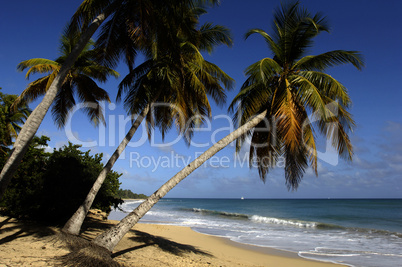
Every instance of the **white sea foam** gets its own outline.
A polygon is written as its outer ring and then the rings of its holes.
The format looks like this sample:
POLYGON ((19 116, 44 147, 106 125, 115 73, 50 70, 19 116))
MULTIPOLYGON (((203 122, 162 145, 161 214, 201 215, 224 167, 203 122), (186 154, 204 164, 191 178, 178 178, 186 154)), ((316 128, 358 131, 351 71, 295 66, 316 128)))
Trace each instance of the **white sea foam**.
POLYGON ((252 221, 257 222, 271 224, 287 225, 292 226, 303 228, 314 228, 316 227, 316 223, 312 222, 307 222, 292 220, 287 220, 275 218, 259 216, 257 215, 253 215, 251 218, 252 221))
POLYGON ((119 206, 124 212, 128 213, 135 209, 138 205, 142 203, 145 200, 125 200, 124 203, 119 206))

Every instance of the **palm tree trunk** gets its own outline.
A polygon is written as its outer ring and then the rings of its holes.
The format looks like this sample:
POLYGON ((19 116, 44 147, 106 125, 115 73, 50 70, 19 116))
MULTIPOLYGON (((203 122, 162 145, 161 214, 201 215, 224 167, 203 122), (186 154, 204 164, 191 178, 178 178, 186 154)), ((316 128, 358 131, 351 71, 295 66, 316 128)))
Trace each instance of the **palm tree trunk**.
POLYGON ((10 181, 18 167, 32 139, 35 135, 47 112, 54 100, 59 89, 63 83, 68 72, 94 33, 106 18, 106 14, 99 14, 90 25, 86 31, 81 35, 80 39, 66 60, 49 88, 40 104, 35 109, 28 118, 20 132, 15 142, 11 154, 3 168, 0 175, 0 201, 3 196, 6 189, 10 181))
POLYGON ((78 235, 84 220, 93 202, 107 175, 110 171, 115 163, 130 141, 143 120, 147 115, 150 109, 150 105, 148 105, 136 119, 132 125, 130 129, 113 154, 105 166, 100 173, 89 193, 84 201, 78 209, 63 227, 62 231, 69 234, 78 235))
POLYGON ((124 218, 116 225, 96 237, 92 242, 94 244, 103 247, 112 252, 114 248, 128 231, 163 197, 174 187, 200 166, 206 161, 229 144, 250 130, 265 118, 267 111, 264 111, 239 128, 220 140, 187 166, 169 180, 163 185, 145 201, 142 203, 134 210, 124 218))

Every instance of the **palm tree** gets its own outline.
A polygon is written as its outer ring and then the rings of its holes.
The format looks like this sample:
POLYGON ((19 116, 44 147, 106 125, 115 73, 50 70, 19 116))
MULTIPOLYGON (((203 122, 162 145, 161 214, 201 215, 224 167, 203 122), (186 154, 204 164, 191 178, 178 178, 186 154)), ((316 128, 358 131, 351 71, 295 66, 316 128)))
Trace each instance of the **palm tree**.
POLYGON ((12 145, 13 138, 17 138, 18 134, 22 126, 28 117, 31 111, 28 106, 26 102, 22 102, 18 105, 14 105, 15 108, 12 107, 17 97, 16 95, 7 95, 0 92, 0 119, 1 123, 0 148, 0 152, 6 153, 6 147, 12 145))
MULTIPOLYGON (((361 69, 363 62, 358 52, 337 50, 314 56, 306 56, 306 49, 312 45, 313 38, 323 31, 329 31, 325 19, 318 14, 312 16, 305 10, 300 8, 298 3, 286 5, 276 11, 274 18, 274 37, 259 29, 249 31, 246 36, 255 33, 261 34, 264 38, 273 54, 272 58, 265 58, 247 68, 246 73, 248 77, 241 90, 232 103, 229 109, 234 110, 236 101, 240 101, 239 109, 241 126, 236 130, 223 138, 164 184, 159 189, 116 225, 95 238, 92 242, 97 245, 112 251, 121 239, 150 209, 176 185, 216 153, 235 140, 248 134, 257 142, 251 146, 252 158, 260 159, 271 151, 275 160, 280 154, 286 158, 285 175, 288 188, 296 189, 307 166, 311 166, 317 172, 317 155, 313 125, 306 116, 307 111, 311 111, 317 118, 316 123, 318 129, 325 137, 330 139, 341 156, 346 154, 346 158, 351 159, 352 153, 352 148, 347 134, 353 125, 353 121, 350 115, 346 110, 351 102, 345 87, 332 77, 322 72, 327 68, 338 64, 352 63, 356 68, 361 69), (255 131, 263 123, 272 119, 277 120, 277 127, 265 128, 266 132, 261 135, 259 130, 255 131), (338 108, 337 115, 327 104, 331 102, 338 108), (271 136, 275 137, 276 142, 272 142, 271 136)), ((264 179, 270 166, 258 165, 260 177, 264 179)))
MULTIPOLYGON (((74 64, 69 71, 52 105, 52 115, 56 124, 59 128, 63 128, 68 118, 69 112, 76 104, 75 97, 78 97, 82 103, 87 104, 84 109, 92 122, 96 125, 100 122, 105 123, 99 101, 110 101, 108 94, 105 90, 99 87, 94 80, 105 82, 109 76, 113 76, 117 78, 119 74, 110 68, 99 64, 95 61, 95 57, 98 51, 92 49, 94 42, 90 40, 80 54, 74 64)), ((67 56, 69 55, 79 38, 79 34, 66 31, 61 36, 60 55, 55 61, 41 58, 35 58, 21 62, 16 68, 20 71, 28 70, 26 76, 28 80, 31 74, 40 73, 46 73, 49 74, 32 82, 27 87, 16 100, 16 105, 21 101, 30 102, 46 93, 59 71, 67 56)))
POLYGON ((161 21, 160 25, 169 25, 168 28, 160 26, 153 33, 153 43, 148 54, 152 57, 129 73, 121 83, 118 95, 119 99, 126 91, 125 106, 130 115, 139 114, 129 131, 103 169, 83 203, 65 225, 63 231, 70 234, 78 235, 84 219, 94 199, 106 176, 129 142, 145 117, 149 128, 156 126, 161 130, 163 138, 165 133, 174 124, 178 126, 179 131, 186 134, 187 138, 191 138, 195 122, 191 117, 198 116, 202 118, 211 115, 211 109, 207 96, 211 96, 218 105, 224 103, 226 97, 224 92, 225 88, 230 89, 234 81, 218 67, 203 59, 199 49, 211 51, 215 45, 223 44, 231 45, 230 32, 224 27, 205 24, 197 30, 198 16, 205 12, 202 8, 182 10, 175 15, 173 11, 178 11, 176 6, 172 6, 173 10, 169 9, 167 13, 162 13, 158 16, 161 21), (164 104, 152 108, 152 104, 160 101, 164 104), (177 16, 179 22, 176 26, 172 22, 177 16), (192 30, 182 30, 185 27, 192 30), (192 36, 187 36, 190 31, 192 36))
POLYGON ((52 104, 70 69, 88 42, 99 26, 105 20, 106 16, 104 13, 100 13, 93 21, 82 35, 76 45, 66 59, 60 69, 46 93, 40 104, 35 108, 26 121, 19 134, 15 142, 11 153, 0 173, 0 199, 2 198, 9 183, 20 163, 28 148, 29 144, 36 133, 48 110, 52 104))
MULTIPOLYGON (((127 14, 131 14, 130 20, 126 20, 129 24, 134 25, 139 24, 131 22, 138 22, 142 23, 148 19, 146 15, 151 14, 154 7, 163 8, 166 1, 160 0, 156 1, 147 0, 143 1, 131 0, 84 0, 72 18, 69 30, 82 32, 80 39, 68 55, 41 102, 30 115, 16 140, 11 154, 3 168, 0 174, 0 199, 1 199, 10 180, 17 169, 19 164, 27 149, 30 142, 35 135, 48 110, 52 104, 69 71, 81 52, 99 27, 108 17, 120 10, 125 10, 127 14)), ((194 5, 194 2, 203 2, 211 4, 218 4, 218 0, 173 0, 169 2, 180 4, 194 5)), ((114 54, 108 58, 115 59, 121 54, 114 54)), ((134 27, 130 30, 135 31, 134 27)))

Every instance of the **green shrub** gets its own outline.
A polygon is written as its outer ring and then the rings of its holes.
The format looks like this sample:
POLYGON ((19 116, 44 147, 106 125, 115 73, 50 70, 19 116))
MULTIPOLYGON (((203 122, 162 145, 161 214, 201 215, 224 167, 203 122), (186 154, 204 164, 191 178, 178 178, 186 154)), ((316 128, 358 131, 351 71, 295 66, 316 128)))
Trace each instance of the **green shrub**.
MULTIPOLYGON (((39 138, 35 137, 17 173, 13 178, 8 188, 2 203, 7 213, 13 216, 26 216, 38 220, 42 220, 50 223, 63 224, 69 219, 83 201, 103 167, 102 161, 102 154, 96 154, 92 156, 88 152, 83 152, 79 150, 79 145, 69 144, 51 153, 46 153, 42 147, 47 145, 48 137, 43 137, 39 138)), ((94 201, 92 207, 100 209, 108 213, 111 209, 111 206, 116 206, 123 202, 117 195, 120 184, 118 178, 122 175, 111 171, 106 178, 94 201)))

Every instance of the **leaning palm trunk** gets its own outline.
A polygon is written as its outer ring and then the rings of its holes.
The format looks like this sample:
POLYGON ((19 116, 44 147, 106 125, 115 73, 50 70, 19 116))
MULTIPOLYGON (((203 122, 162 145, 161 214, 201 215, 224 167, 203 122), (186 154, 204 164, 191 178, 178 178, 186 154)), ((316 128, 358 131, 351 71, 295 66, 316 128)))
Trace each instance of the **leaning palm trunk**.
POLYGON ((143 120, 147 115, 150 109, 149 104, 136 119, 132 125, 130 129, 109 160, 105 166, 102 170, 92 187, 86 198, 79 208, 67 222, 63 228, 62 231, 69 234, 78 235, 84 220, 93 202, 107 175, 110 171, 115 163, 130 141, 143 120))
POLYGON ((53 102, 60 87, 65 79, 68 72, 78 57, 81 52, 85 47, 92 36, 105 19, 107 15, 103 14, 99 14, 89 26, 87 30, 81 35, 80 39, 60 69, 60 70, 49 88, 40 104, 35 109, 28 118, 16 140, 11 154, 3 168, 0 175, 0 199, 2 198, 7 187, 10 181, 18 167, 27 149, 30 142, 35 135, 48 110, 53 102))
POLYGON ((95 238, 92 242, 96 245, 103 247, 112 252, 114 248, 128 231, 164 196, 174 187, 210 158, 229 144, 241 136, 245 134, 265 118, 267 111, 264 111, 219 141, 169 180, 163 185, 145 201, 142 203, 134 210, 124 218, 116 225, 95 238))

